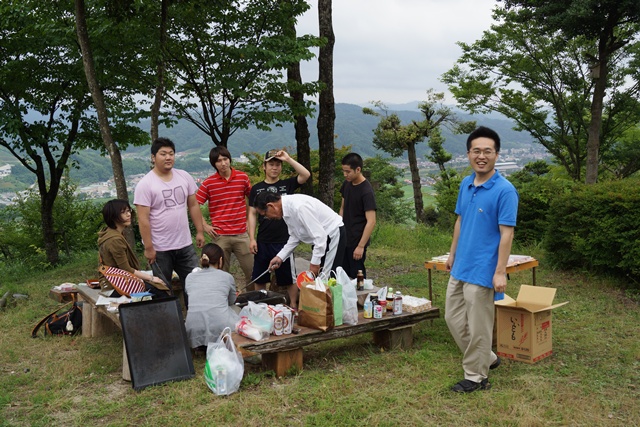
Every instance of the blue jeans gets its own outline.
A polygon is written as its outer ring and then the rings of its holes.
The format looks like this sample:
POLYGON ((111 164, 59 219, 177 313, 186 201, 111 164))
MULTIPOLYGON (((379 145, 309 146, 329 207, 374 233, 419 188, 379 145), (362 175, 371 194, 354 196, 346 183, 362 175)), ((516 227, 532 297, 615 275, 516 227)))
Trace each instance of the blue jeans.
POLYGON ((188 246, 180 249, 165 251, 156 251, 156 263, 163 275, 166 282, 170 289, 172 289, 171 280, 174 270, 180 279, 183 288, 185 307, 188 307, 188 298, 185 287, 185 281, 187 276, 194 268, 198 267, 198 257, 193 245, 188 246))

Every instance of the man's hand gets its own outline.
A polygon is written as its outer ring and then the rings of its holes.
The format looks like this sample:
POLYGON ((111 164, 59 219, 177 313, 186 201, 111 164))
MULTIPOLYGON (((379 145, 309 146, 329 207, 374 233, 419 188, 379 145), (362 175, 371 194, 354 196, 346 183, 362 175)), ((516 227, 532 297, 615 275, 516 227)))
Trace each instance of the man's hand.
POLYGON ((445 268, 447 272, 451 272, 454 260, 454 256, 450 254, 448 257, 446 262, 445 263, 445 268))
POLYGON ((204 246, 205 242, 204 233, 202 232, 197 232, 196 237, 196 244, 198 248, 202 248, 204 246))
POLYGON ((269 270, 273 271, 273 270, 277 269, 282 265, 283 261, 280 257, 276 256, 270 262, 269 266, 269 270))
POLYGON ((364 252, 364 247, 359 246, 355 248, 353 254, 353 259, 355 260, 361 260, 364 252))
POLYGON ((506 274, 502 273, 495 273, 493 277, 493 283, 495 292, 500 292, 504 293, 506 290, 507 281, 506 274))
POLYGON ((320 265, 312 264, 310 264, 309 269, 316 277, 319 275, 320 269, 320 265))
POLYGON ((204 232, 213 238, 217 238, 219 234, 218 234, 216 230, 219 230, 219 227, 215 227, 210 225, 206 223, 203 224, 204 230, 204 232))
POLYGON ((258 246, 256 241, 254 240, 256 239, 250 239, 250 241, 249 248, 251 253, 255 255, 258 251, 258 246))
POLYGON ((144 253, 145 258, 147 259, 149 264, 153 264, 155 262, 156 256, 156 250, 152 247, 148 247, 150 248, 145 248, 144 253))

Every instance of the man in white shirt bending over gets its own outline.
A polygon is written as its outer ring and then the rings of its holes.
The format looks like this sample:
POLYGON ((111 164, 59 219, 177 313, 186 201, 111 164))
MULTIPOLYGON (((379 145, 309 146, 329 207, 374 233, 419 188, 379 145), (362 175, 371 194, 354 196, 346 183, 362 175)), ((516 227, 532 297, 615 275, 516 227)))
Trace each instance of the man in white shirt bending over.
POLYGON ((309 270, 317 276, 323 266, 326 274, 340 266, 343 259, 346 241, 345 229, 341 217, 329 207, 317 199, 307 195, 299 194, 282 195, 270 192, 262 192, 256 197, 254 205, 257 212, 268 219, 283 219, 287 226, 289 234, 289 238, 283 249, 270 261, 270 269, 274 270, 280 267, 284 259, 288 257, 301 242, 313 245, 313 250, 309 270))

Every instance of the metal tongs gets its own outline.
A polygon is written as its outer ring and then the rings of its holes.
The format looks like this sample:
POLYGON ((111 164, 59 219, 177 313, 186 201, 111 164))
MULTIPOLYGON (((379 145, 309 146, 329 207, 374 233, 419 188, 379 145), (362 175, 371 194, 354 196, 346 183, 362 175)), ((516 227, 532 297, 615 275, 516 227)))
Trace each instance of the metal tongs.
POLYGON ((243 287, 238 290, 238 292, 240 292, 244 290, 249 286, 253 284, 259 279, 266 274, 271 272, 271 269, 269 268, 266 270, 258 276, 253 280, 247 284, 243 287))

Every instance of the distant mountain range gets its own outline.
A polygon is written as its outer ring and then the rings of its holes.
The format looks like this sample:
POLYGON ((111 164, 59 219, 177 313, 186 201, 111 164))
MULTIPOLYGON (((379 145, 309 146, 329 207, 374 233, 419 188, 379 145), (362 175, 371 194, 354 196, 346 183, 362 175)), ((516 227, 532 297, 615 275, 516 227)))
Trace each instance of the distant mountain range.
MULTIPOLYGON (((352 104, 338 103, 336 107, 335 135, 337 147, 351 145, 353 150, 365 157, 371 157, 379 154, 388 157, 386 153, 375 149, 372 142, 373 132, 379 121, 378 117, 362 114, 362 106, 352 104)), ((285 123, 267 132, 252 128, 245 130, 239 130, 230 138, 228 147, 233 157, 249 152, 263 152, 273 148, 289 147, 295 149, 296 145, 293 123, 285 123)), ((160 134, 171 139, 176 143, 178 151, 202 152, 205 156, 214 145, 207 135, 185 120, 181 120, 174 127, 160 130, 160 134)), ((514 125, 512 121, 496 115, 472 116, 460 111, 456 113, 461 120, 476 120, 478 124, 490 127, 497 131, 502 139, 504 148, 520 148, 532 144, 532 138, 524 132, 517 132, 512 129, 514 125)), ((413 120, 419 121, 424 118, 417 108, 418 102, 406 104, 389 106, 391 112, 396 112, 405 124, 413 120)), ((446 150, 454 154, 464 154, 466 150, 466 135, 454 135, 447 129, 443 129, 446 150)), ((318 148, 316 116, 308 119, 310 135, 310 145, 313 150, 318 148)), ((427 143, 417 146, 417 154, 422 159, 428 152, 427 143)), ((133 147, 126 152, 135 152, 147 150, 149 148, 133 147)), ((145 129, 149 129, 149 123, 140 124, 145 129)))
MULTIPOLYGON (((359 153, 366 158, 380 154, 388 159, 389 155, 375 148, 372 143, 373 131, 379 122, 379 118, 363 114, 361 105, 338 103, 336 107, 335 135, 337 147, 351 145, 351 150, 359 153)), ((275 127, 268 132, 252 128, 245 130, 239 130, 231 137, 228 148, 235 159, 245 153, 262 153, 270 149, 284 147, 293 152, 296 148, 295 134, 293 124, 287 123, 275 127)), ((160 129, 160 135, 172 139, 176 144, 177 151, 186 152, 193 157, 207 158, 213 143, 208 136, 186 120, 180 120, 174 127, 160 129)), ((71 170, 71 175, 74 180, 82 185, 98 182, 104 182, 112 177, 110 160, 94 150, 83 150, 72 156, 80 168, 71 170)), ((503 149, 532 147, 534 143, 528 134, 512 130, 514 125, 512 121, 497 115, 472 116, 461 111, 456 111, 457 116, 463 120, 476 120, 478 124, 490 127, 498 132, 503 142, 503 149)), ((149 146, 127 148, 123 162, 126 176, 149 171, 149 146)), ((0 149, 0 166, 8 163, 12 165, 12 176, 27 186, 33 183, 34 178, 6 149, 0 149)), ((405 124, 413 120, 419 121, 424 119, 418 109, 418 102, 399 105, 388 105, 389 112, 396 112, 405 124)), ((466 152, 466 135, 455 135, 445 128, 442 133, 445 138, 445 149, 456 156, 466 152)), ((312 149, 318 149, 317 128, 317 119, 311 116, 308 120, 310 135, 310 145, 312 149)), ((182 167, 192 172, 211 169, 208 161, 192 161, 182 167)), ((418 160, 424 159, 429 150, 426 143, 420 143, 417 147, 418 160)), ((4 185, 0 180, 0 192, 15 190, 16 185, 4 185)), ((148 131, 150 127, 149 122, 142 122, 139 127, 148 131)), ((406 156, 399 160, 406 160, 406 156)))

